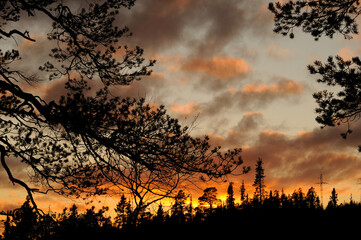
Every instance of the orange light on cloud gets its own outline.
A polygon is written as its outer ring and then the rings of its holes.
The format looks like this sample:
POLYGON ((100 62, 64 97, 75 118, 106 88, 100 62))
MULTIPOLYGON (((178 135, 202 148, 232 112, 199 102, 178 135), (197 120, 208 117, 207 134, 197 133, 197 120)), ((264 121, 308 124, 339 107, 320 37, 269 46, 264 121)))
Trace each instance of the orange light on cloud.
POLYGON ((172 104, 170 107, 171 111, 173 111, 175 113, 185 116, 195 113, 197 111, 199 111, 199 105, 193 102, 190 102, 184 105, 178 104, 172 104))
POLYGON ((268 85, 266 84, 248 84, 243 87, 243 92, 246 94, 280 94, 278 93, 287 94, 298 94, 303 92, 303 86, 295 81, 291 80, 283 80, 277 83, 272 83, 268 85))
POLYGON ((292 54, 291 49, 287 48, 281 48, 275 44, 271 44, 268 48, 268 55, 276 59, 282 60, 289 59, 293 57, 293 52, 292 54))
POLYGON ((351 60, 353 56, 354 58, 356 55, 349 47, 345 47, 341 49, 337 54, 337 55, 341 57, 345 60, 351 60))
POLYGON ((216 77, 220 79, 225 79, 248 74, 250 67, 244 60, 235 58, 227 57, 214 57, 209 59, 196 58, 188 61, 183 64, 183 70, 191 72, 201 72, 207 75, 216 77))

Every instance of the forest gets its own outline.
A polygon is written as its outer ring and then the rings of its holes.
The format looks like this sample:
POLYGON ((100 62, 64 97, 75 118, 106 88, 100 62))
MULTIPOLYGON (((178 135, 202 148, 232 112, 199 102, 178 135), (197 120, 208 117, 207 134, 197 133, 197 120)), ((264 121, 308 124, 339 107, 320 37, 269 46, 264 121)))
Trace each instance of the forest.
POLYGON ((198 205, 194 206, 192 201, 184 190, 179 190, 170 207, 164 208, 162 203, 157 203, 157 211, 152 212, 148 209, 144 209, 135 217, 131 201, 122 195, 115 209, 116 214, 113 218, 108 213, 110 207, 106 206, 97 209, 93 206, 81 212, 75 204, 59 213, 49 210, 41 216, 32 207, 28 197, 21 207, 11 212, 7 212, 7 217, 4 223, 1 239, 7 240, 54 239, 122 239, 128 237, 140 237, 155 236, 167 239, 174 237, 206 236, 211 237, 215 234, 222 234, 222 236, 234 236, 235 232, 241 231, 245 235, 259 230, 258 237, 265 237, 274 232, 278 231, 284 234, 302 234, 310 230, 313 236, 330 234, 351 233, 359 227, 360 221, 356 216, 361 216, 361 203, 350 200, 349 202, 339 203, 337 192, 334 187, 324 208, 320 201, 320 197, 312 186, 306 193, 300 188, 289 194, 282 191, 273 190, 266 191, 264 171, 262 167, 262 160, 259 160, 253 185, 254 191, 252 198, 245 194, 250 189, 245 189, 244 183, 240 186, 238 195, 233 183, 229 183, 226 200, 222 201, 217 198, 217 187, 209 187, 203 190, 203 195, 198 198, 198 205), (325 228, 334 230, 324 232, 325 228))

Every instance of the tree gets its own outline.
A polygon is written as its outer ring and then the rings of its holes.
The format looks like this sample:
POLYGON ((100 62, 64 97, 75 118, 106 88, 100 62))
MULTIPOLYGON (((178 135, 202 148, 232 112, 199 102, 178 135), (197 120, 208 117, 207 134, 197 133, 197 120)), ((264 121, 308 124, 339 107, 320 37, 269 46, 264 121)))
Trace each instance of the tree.
POLYGON ((246 196, 246 191, 244 183, 244 180, 242 180, 242 183, 240 189, 240 198, 242 205, 244 205, 248 203, 248 193, 246 196))
POLYGON ((157 212, 155 218, 154 216, 154 221, 157 223, 163 223, 165 219, 165 215, 162 204, 160 203, 158 206, 157 212))
POLYGON ((171 208, 172 212, 171 217, 172 220, 178 223, 184 223, 185 221, 185 213, 184 215, 185 207, 185 202, 187 199, 188 198, 183 190, 179 190, 177 195, 175 196, 174 201, 175 201, 171 208))
POLYGON ((128 210, 130 203, 129 203, 124 195, 125 194, 123 194, 120 199, 116 206, 115 211, 116 215, 114 219, 114 222, 117 228, 120 228, 126 225, 128 221, 128 214, 129 216, 128 210))
POLYGON ((20 208, 15 210, 11 221, 8 215, 7 217, 7 221, 5 224, 5 234, 4 232, 5 239, 19 239, 30 240, 35 238, 41 236, 41 233, 37 229, 39 221, 37 214, 31 206, 30 200, 28 197, 20 208))
MULTIPOLYGON (((275 27, 274 31, 294 38, 293 28, 301 28, 305 32, 314 36, 316 40, 325 35, 331 38, 336 34, 341 34, 347 39, 351 39, 353 34, 358 34, 357 18, 361 12, 361 6, 358 0, 335 1, 331 0, 310 0, 306 1, 291 1, 284 3, 270 3, 269 8, 274 14, 275 27)), ((350 123, 361 118, 361 86, 360 82, 361 76, 361 61, 359 57, 354 57, 350 60, 344 60, 339 56, 334 57, 329 57, 326 63, 319 61, 315 61, 313 65, 309 65, 308 69, 311 74, 320 76, 317 81, 342 90, 335 92, 331 92, 326 90, 314 93, 313 96, 318 104, 316 121, 322 125, 322 127, 339 125, 342 123, 347 123, 347 130, 340 135, 345 139, 351 132, 350 123)), ((358 150, 361 151, 361 145, 358 150)))
POLYGON ((227 190, 227 195, 226 204, 228 209, 234 209, 235 205, 234 191, 233 188, 233 182, 230 182, 228 187, 227 190))
POLYGON ((206 204, 208 204, 211 210, 212 210, 214 204, 220 201, 219 200, 217 197, 217 189, 214 187, 210 187, 203 190, 203 194, 202 196, 198 198, 198 200, 201 205, 206 204))
POLYGON ((341 34, 346 38, 350 38, 350 35, 358 33, 357 27, 356 18, 360 13, 361 8, 358 0, 347 0, 343 1, 325 0, 308 0, 306 1, 291 1, 284 3, 276 2, 278 3, 270 3, 269 8, 274 14, 275 26, 274 31, 283 35, 289 35, 292 39, 294 35, 293 29, 299 27, 305 32, 310 34, 317 39, 321 37, 324 33, 328 37, 332 38, 335 33, 341 34))
POLYGON ((281 200, 279 196, 279 193, 276 189, 273 194, 272 189, 269 193, 269 197, 265 199, 263 205, 268 208, 276 208, 276 209, 280 207, 281 205, 281 200))
POLYGON ((337 195, 336 191, 334 187, 331 193, 330 199, 327 206, 327 209, 333 209, 337 207, 338 197, 338 193, 337 195))
POLYGON ((74 238, 85 239, 98 239, 102 237, 111 238, 109 237, 118 232, 119 233, 118 229, 112 226, 110 217, 105 215, 109 208, 105 206, 101 207, 97 212, 94 206, 82 212, 80 212, 77 206, 74 204, 69 208, 64 208, 62 213, 58 215, 58 217, 54 219, 57 223, 55 228, 53 228, 53 235, 49 238, 44 239, 70 239, 74 238))
POLYGON ((256 164, 255 172, 255 177, 253 186, 255 187, 255 191, 254 193, 255 199, 258 199, 261 204, 265 196, 265 189, 264 178, 265 178, 263 166, 263 162, 261 158, 259 158, 256 164))
POLYGON ((293 207, 296 208, 305 208, 305 202, 304 200, 305 198, 302 188, 298 188, 300 189, 294 191, 291 197, 293 203, 293 207))
POLYGON ((307 206, 307 207, 312 209, 319 208, 320 208, 320 201, 315 190, 315 188, 311 187, 308 191, 306 195, 305 202, 306 200, 307 206))
POLYGON ((195 138, 190 136, 190 128, 181 126, 176 119, 170 117, 163 106, 152 107, 142 99, 131 99, 112 95, 109 90, 115 85, 128 85, 146 75, 150 74, 155 61, 151 59, 147 64, 143 56, 143 51, 140 47, 130 48, 122 44, 121 39, 131 35, 128 27, 120 28, 115 25, 115 17, 121 8, 131 8, 136 0, 108 0, 91 3, 80 9, 59 0, 42 1, 6 0, 1 3, 0 10, 1 24, 0 39, 14 48, 9 50, 1 49, 0 55, 0 161, 11 182, 25 188, 35 209, 36 204, 32 196, 35 193, 45 193, 52 191, 67 196, 87 199, 92 196, 105 194, 111 190, 128 190, 135 195, 142 194, 138 199, 139 209, 144 209, 144 191, 162 197, 170 195, 182 180, 189 179, 198 174, 202 174, 205 179, 214 179, 223 177, 241 165, 240 148, 222 152, 220 147, 211 148, 208 137, 195 138), (12 44, 14 37, 23 42, 37 42, 36 37, 27 30, 21 31, 21 23, 30 19, 44 23, 48 22, 51 30, 46 35, 48 44, 52 46, 48 59, 44 59, 45 63, 29 71, 22 70, 21 50, 18 45, 12 44), (57 100, 45 100, 30 86, 60 78, 65 81, 63 96, 57 100), (18 158, 28 168, 33 182, 38 183, 34 188, 26 181, 15 177, 7 161, 18 158))

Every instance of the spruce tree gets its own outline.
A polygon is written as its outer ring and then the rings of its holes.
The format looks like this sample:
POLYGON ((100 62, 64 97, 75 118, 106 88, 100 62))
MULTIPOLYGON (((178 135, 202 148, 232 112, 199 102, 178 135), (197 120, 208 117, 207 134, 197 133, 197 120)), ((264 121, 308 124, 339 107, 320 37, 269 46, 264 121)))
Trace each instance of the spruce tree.
POLYGON ((235 200, 234 195, 233 184, 235 183, 231 182, 230 183, 227 190, 227 195, 226 204, 228 209, 234 209, 235 205, 235 200))
POLYGON ((330 199, 327 206, 328 210, 330 208, 335 208, 337 207, 338 197, 338 193, 337 195, 336 191, 334 187, 331 193, 330 199))
POLYGON ((261 158, 259 158, 256 164, 256 167, 255 172, 256 170, 255 178, 253 186, 255 187, 255 191, 254 194, 255 200, 257 199, 261 204, 263 200, 265 195, 265 189, 264 178, 265 178, 263 166, 263 162, 261 158))

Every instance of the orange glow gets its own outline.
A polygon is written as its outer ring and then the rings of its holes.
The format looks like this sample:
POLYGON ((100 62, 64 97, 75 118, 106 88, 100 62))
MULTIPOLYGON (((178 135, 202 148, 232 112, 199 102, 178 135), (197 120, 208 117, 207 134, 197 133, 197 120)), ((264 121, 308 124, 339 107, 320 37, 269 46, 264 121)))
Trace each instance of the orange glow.
POLYGON ((184 63, 183 70, 191 72, 202 72, 210 76, 216 77, 220 79, 225 79, 238 76, 247 74, 250 70, 250 66, 243 60, 229 57, 214 57, 209 59, 196 58, 184 63))
POLYGON ((337 54, 338 55, 344 59, 345 60, 351 60, 352 58, 353 57, 357 55, 358 54, 355 54, 349 47, 345 47, 341 49, 337 54))
POLYGON ((273 83, 268 85, 266 84, 248 84, 243 87, 243 92, 246 94, 252 94, 254 93, 259 94, 263 94, 267 93, 272 94, 277 94, 281 93, 290 94, 302 93, 303 91, 303 86, 300 84, 294 81, 290 80, 285 80, 277 83, 273 83))
POLYGON ((171 111, 173 111, 175 113, 185 116, 192 114, 198 111, 199 111, 199 105, 193 102, 190 102, 184 105, 176 104, 172 104, 170 107, 171 111))

